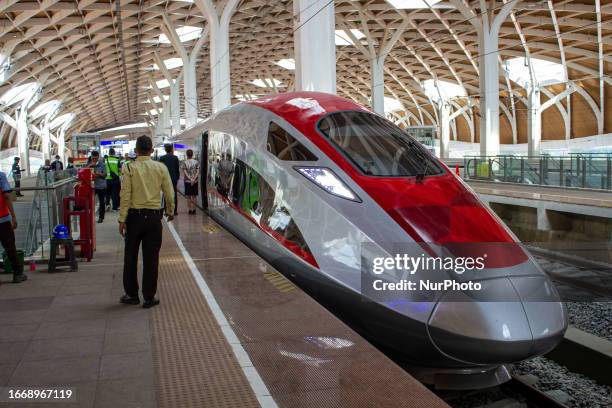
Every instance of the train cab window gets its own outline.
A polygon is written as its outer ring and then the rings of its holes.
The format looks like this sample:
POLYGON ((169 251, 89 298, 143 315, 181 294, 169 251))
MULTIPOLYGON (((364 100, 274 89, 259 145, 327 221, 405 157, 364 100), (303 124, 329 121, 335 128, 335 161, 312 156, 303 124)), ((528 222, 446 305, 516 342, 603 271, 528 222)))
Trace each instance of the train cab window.
POLYGON ((428 176, 442 174, 444 170, 434 157, 417 141, 411 137, 400 128, 380 116, 365 112, 352 111, 334 112, 319 121, 318 128, 329 141, 349 159, 358 170, 367 175, 383 177, 395 177, 428 176))
POLYGON ((281 160, 288 161, 314 161, 318 160, 316 156, 286 131, 274 122, 271 122, 269 127, 267 143, 267 150, 281 160))

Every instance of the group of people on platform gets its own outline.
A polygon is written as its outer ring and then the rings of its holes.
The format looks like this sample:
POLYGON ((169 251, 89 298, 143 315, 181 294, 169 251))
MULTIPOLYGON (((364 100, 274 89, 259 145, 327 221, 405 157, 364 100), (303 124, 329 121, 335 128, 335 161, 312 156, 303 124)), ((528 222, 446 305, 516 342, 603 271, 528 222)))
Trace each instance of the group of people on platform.
POLYGON ((93 151, 88 159, 87 167, 91 168, 94 175, 94 190, 99 203, 98 214, 98 223, 103 223, 106 211, 119 211, 120 205, 121 177, 121 171, 124 165, 132 160, 127 154, 123 159, 115 153, 115 149, 111 148, 107 156, 100 160, 100 153, 97 151, 93 151))
MULTIPOLYGON (((170 222, 177 213, 177 185, 182 175, 184 182, 184 191, 188 201, 188 214, 196 214, 196 198, 198 194, 198 182, 200 175, 200 164, 194 157, 193 150, 187 150, 185 160, 180 161, 174 153, 173 145, 168 144, 164 146, 166 154, 157 161, 150 159, 153 151, 152 140, 146 136, 141 136, 136 140, 135 156, 126 154, 123 159, 115 153, 114 149, 110 149, 108 156, 101 158, 99 151, 92 151, 86 166, 92 169, 94 176, 94 188, 98 203, 98 223, 102 223, 107 210, 119 211, 119 232, 125 240, 125 246, 123 278, 125 293, 119 301, 125 304, 140 304, 137 270, 138 254, 141 245, 143 250, 143 272, 142 285, 143 307, 147 308, 160 304, 156 297, 158 267, 162 236, 162 226, 161 221, 164 214, 170 222)), ((18 260, 15 242, 15 232, 17 225, 17 219, 13 207, 13 190, 8 182, 7 174, 0 172, 0 241, 11 265, 15 265, 13 282, 21 282, 27 279, 18 260)), ((20 166, 20 159, 16 156, 11 171, 15 184, 16 196, 23 196, 20 191, 22 170, 20 166)), ((58 155, 54 161, 47 160, 42 170, 55 172, 64 170, 64 165, 58 155)), ((74 168, 73 159, 69 158, 65 169, 74 168)))
MULTIPOLYGON (((103 223, 107 211, 120 211, 120 195, 122 187, 122 180, 125 175, 124 166, 134 160, 126 154, 124 159, 117 155, 112 147, 107 155, 101 161, 99 152, 93 150, 88 162, 88 167, 92 168, 94 176, 94 189, 99 202, 98 211, 98 223, 103 223)), ((172 144, 167 144, 163 147, 167 153, 159 158, 159 162, 164 164, 168 172, 173 188, 174 211, 172 215, 177 215, 177 185, 182 175, 184 181, 185 195, 188 199, 188 214, 196 214, 196 198, 198 194, 198 182, 200 174, 199 162, 193 158, 193 152, 190 148, 186 153, 187 158, 182 162, 174 153, 174 148, 172 144)))

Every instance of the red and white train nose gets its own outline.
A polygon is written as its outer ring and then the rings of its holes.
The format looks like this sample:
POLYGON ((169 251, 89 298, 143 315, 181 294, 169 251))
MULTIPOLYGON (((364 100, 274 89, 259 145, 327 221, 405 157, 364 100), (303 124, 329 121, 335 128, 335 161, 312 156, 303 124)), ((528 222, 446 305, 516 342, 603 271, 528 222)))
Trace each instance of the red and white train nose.
POLYGON ((446 292, 436 305, 428 322, 428 332, 432 342, 441 352, 456 360, 471 364, 498 364, 519 361, 549 351, 559 343, 565 330, 567 320, 564 309, 558 301, 558 296, 550 281, 546 277, 531 276, 503 277, 479 281, 483 287, 478 295, 464 292, 446 292))

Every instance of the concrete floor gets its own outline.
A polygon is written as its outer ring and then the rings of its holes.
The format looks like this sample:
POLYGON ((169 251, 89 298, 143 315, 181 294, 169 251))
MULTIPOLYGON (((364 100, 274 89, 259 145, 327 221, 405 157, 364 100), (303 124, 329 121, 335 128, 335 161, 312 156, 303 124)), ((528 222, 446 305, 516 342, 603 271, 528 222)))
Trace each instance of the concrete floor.
MULTIPOLYGON (((19 284, 9 284, 10 275, 0 275, 0 367, 0 386, 70 386, 75 388, 78 404, 66 404, 71 407, 155 407, 156 403, 151 345, 151 311, 119 304, 118 300, 122 292, 122 240, 118 239, 116 213, 108 215, 105 223, 98 227, 98 241, 96 255, 91 263, 81 262, 77 273, 47 274, 44 266, 38 266, 37 272, 28 273, 29 281, 19 284)), ((39 402, 7 404, 22 408, 28 406, 41 407, 47 405, 39 402)), ((50 406, 57 407, 64 404, 49 403, 50 406)))

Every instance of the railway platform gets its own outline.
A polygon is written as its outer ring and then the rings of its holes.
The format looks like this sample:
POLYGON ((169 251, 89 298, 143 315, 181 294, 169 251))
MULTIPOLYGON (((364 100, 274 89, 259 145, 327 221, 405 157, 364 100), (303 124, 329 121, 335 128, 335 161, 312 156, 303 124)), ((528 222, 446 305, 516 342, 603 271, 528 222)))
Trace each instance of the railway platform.
MULTIPOLYGON (((445 403, 276 271, 239 241, 201 213, 194 217, 181 212, 173 223, 164 225, 164 239, 160 261, 159 291, 160 306, 148 310, 117 303, 122 291, 122 240, 118 239, 116 213, 110 213, 103 224, 97 225, 98 247, 93 262, 80 262, 79 272, 48 274, 43 268, 29 274, 29 281, 18 285, 8 284, 8 275, 0 275, 0 386, 23 389, 37 387, 71 388, 77 401, 16 403, 0 402, 0 406, 15 407, 218 407, 447 407, 445 403)), ((186 209, 186 202, 179 202, 179 209, 186 209)))
POLYGON ((552 187, 546 186, 469 180, 468 184, 507 224, 523 242, 536 242, 538 246, 550 247, 560 252, 570 252, 578 256, 610 263, 609 246, 612 229, 612 195, 609 191, 573 188, 552 187), (584 252, 586 246, 588 254, 584 252))
POLYGON ((468 184, 484 199, 491 202, 508 203, 533 207, 539 206, 548 209, 573 213, 598 216, 612 216, 612 200, 610 191, 573 188, 552 187, 544 186, 469 180, 468 184))

